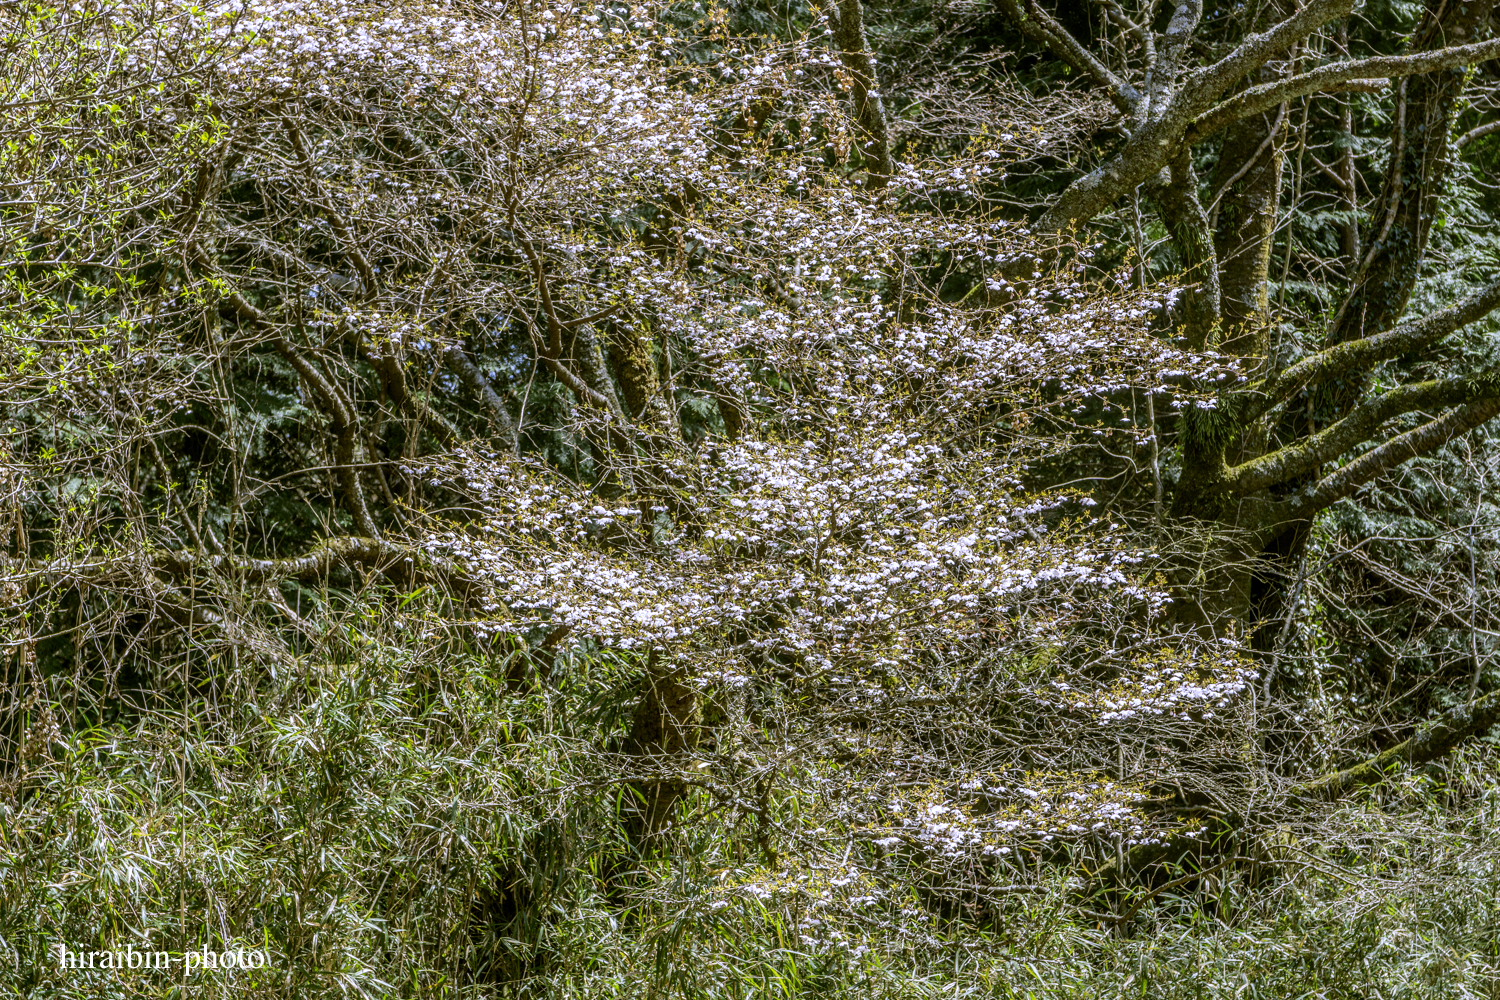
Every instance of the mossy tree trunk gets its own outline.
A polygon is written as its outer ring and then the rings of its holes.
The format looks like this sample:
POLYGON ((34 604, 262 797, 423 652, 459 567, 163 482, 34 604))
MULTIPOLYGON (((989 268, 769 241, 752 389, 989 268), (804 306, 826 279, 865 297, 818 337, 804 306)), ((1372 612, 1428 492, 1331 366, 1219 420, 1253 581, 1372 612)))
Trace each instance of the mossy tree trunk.
MULTIPOLYGON (((654 650, 648 654, 640 698, 635 712, 630 738, 632 749, 647 770, 668 770, 685 764, 685 758, 698 746, 703 725, 700 693, 686 665, 654 650)), ((668 826, 674 808, 685 790, 684 782, 670 777, 659 780, 640 780, 632 786, 637 798, 627 809, 626 826, 638 845, 649 848, 652 840, 668 826)))
MULTIPOLYGON (((1221 568, 1210 582, 1199 567, 1181 572, 1198 606, 1189 616, 1239 631, 1266 649, 1271 639, 1259 626, 1278 620, 1316 512, 1332 501, 1309 498, 1343 438, 1346 451, 1366 441, 1386 419, 1409 411, 1398 406, 1420 399, 1428 406, 1476 403, 1479 393, 1454 381, 1409 387, 1405 398, 1366 399, 1371 364, 1349 363, 1323 373, 1316 386, 1289 400, 1274 430, 1265 424, 1265 411, 1243 395, 1226 395, 1216 410, 1190 410, 1182 420, 1183 470, 1174 499, 1173 514, 1222 533, 1221 568)), ((1325 336, 1327 346, 1364 341, 1397 326, 1417 280, 1446 177, 1449 155, 1448 132, 1465 76, 1459 68, 1415 75, 1401 83, 1386 181, 1351 289, 1325 336)), ((1253 380, 1270 377, 1270 267, 1282 191, 1283 109, 1270 109, 1241 119, 1227 129, 1211 188, 1216 219, 1213 254, 1221 296, 1219 349, 1240 357, 1253 380)), ((1494 3, 1446 4, 1433 0, 1410 50, 1440 49, 1474 40, 1494 3)), ((1468 427, 1478 411, 1455 414, 1454 427, 1427 435, 1440 442, 1460 425, 1468 427)), ((1284 72, 1276 63, 1265 64, 1256 83, 1270 83, 1284 72)), ((1189 344, 1199 341, 1192 314, 1185 317, 1189 344)), ((1178 237, 1171 214, 1164 212, 1170 230, 1178 237)), ((1192 243, 1178 236, 1179 253, 1192 243)))
POLYGON ((885 187, 894 171, 887 118, 873 56, 865 30, 863 7, 860 0, 840 0, 832 10, 834 39, 844 66, 850 76, 852 102, 855 120, 864 134, 860 147, 871 187, 885 187))

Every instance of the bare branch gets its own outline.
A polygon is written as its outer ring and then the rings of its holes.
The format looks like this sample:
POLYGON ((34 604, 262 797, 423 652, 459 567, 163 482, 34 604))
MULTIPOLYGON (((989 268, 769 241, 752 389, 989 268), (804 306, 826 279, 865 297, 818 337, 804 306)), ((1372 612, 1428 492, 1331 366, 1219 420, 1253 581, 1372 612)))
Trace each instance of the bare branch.
POLYGON ((1451 410, 1431 421, 1392 439, 1353 460, 1319 482, 1299 501, 1293 501, 1291 519, 1305 518, 1352 494, 1358 487, 1412 458, 1429 453, 1448 441, 1485 423, 1500 413, 1500 398, 1486 398, 1451 410))
POLYGON ((1487 41, 1401 56, 1385 56, 1333 63, 1284 80, 1251 87, 1198 117, 1184 134, 1184 142, 1195 143, 1235 120, 1267 109, 1288 100, 1310 94, 1340 90, 1374 90, 1383 88, 1382 80, 1393 79, 1481 62, 1500 56, 1500 38, 1487 41))
POLYGON ((350 338, 355 340, 356 350, 378 373, 387 396, 429 430, 443 447, 451 447, 458 439, 458 430, 447 419, 410 391, 402 362, 394 353, 377 351, 354 331, 350 331, 350 338))
POLYGON ((1103 86, 1110 100, 1120 111, 1129 114, 1140 100, 1140 91, 1116 75, 1081 44, 1053 17, 1039 6, 1035 0, 1000 0, 1001 11, 1027 36, 1046 45, 1054 54, 1078 71, 1093 78, 1103 86))
MULTIPOLYGON (((379 375, 386 395, 430 431, 444 447, 451 447, 459 435, 457 429, 445 418, 409 389, 403 364, 396 352, 379 350, 366 339, 358 327, 346 323, 344 328, 346 337, 361 357, 374 368, 379 375)), ((275 260, 310 286, 319 284, 341 292, 345 286, 357 287, 361 284, 348 275, 339 275, 317 268, 286 247, 269 241, 248 230, 234 226, 227 226, 222 230, 232 238, 275 260)))
POLYGON ((334 207, 330 198, 317 177, 305 138, 289 117, 284 123, 289 136, 296 151, 303 171, 315 191, 315 201, 343 245, 341 249, 354 265, 364 284, 364 298, 369 299, 377 293, 377 287, 374 269, 362 251, 348 222, 334 207))
POLYGON ((340 391, 288 341, 263 313, 236 291, 230 291, 228 299, 238 313, 267 335, 277 349, 312 388, 330 419, 335 436, 335 474, 339 481, 345 507, 363 534, 378 538, 380 533, 369 511, 358 475, 357 463, 359 433, 356 413, 340 391))
POLYGON ((1253 384, 1235 394, 1241 421, 1255 419, 1301 390, 1352 368, 1367 368, 1377 363, 1421 349, 1482 318, 1500 306, 1500 280, 1496 280, 1453 306, 1418 320, 1409 321, 1380 334, 1339 344, 1300 360, 1263 384, 1253 384))
POLYGON ((1117 0, 1102 0, 1106 13, 1110 20, 1138 41, 1142 47, 1145 65, 1149 69, 1154 66, 1157 56, 1153 34, 1128 16, 1117 0))
MULTIPOLYGON (((417 547, 369 537, 343 536, 322 540, 300 555, 281 558, 254 558, 193 550, 156 551, 149 556, 150 569, 168 579, 206 578, 212 575, 226 575, 255 586, 291 579, 307 582, 326 577, 332 572, 358 566, 377 570, 404 584, 441 583, 466 597, 480 585, 454 564, 435 557, 417 547)), ((30 589, 78 581, 105 582, 129 577, 141 568, 136 554, 42 560, 0 557, 0 567, 6 571, 0 582, 19 583, 30 589)))
POLYGON ((1434 380, 1398 387, 1360 405, 1342 419, 1313 436, 1236 467, 1230 474, 1230 488, 1238 495, 1285 482, 1313 471, 1364 441, 1385 422, 1406 413, 1458 405, 1500 395, 1500 384, 1492 371, 1485 376, 1434 380))

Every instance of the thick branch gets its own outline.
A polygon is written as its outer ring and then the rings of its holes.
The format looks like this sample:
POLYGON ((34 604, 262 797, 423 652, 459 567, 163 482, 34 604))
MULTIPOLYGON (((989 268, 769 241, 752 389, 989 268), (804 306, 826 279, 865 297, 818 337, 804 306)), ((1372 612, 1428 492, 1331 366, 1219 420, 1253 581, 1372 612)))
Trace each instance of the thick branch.
MULTIPOLYGON (((596 378, 598 385, 591 385, 568 367, 562 357, 563 348, 562 337, 565 325, 557 313, 543 261, 529 239, 518 237, 518 243, 531 261, 541 306, 547 325, 547 337, 544 342, 528 324, 528 328, 540 361, 581 398, 619 417, 622 423, 629 423, 622 406, 607 389, 602 376, 596 378)), ((580 334, 588 330, 587 324, 577 327, 580 334)))
POLYGON ((1155 70, 1151 98, 1153 104, 1157 99, 1158 94, 1170 94, 1180 68, 1181 58, 1198 27, 1203 11, 1202 0, 1178 0, 1159 46, 1159 59, 1155 70))
POLYGON ((1500 130, 1500 121, 1495 121, 1472 129, 1454 141, 1454 150, 1461 149, 1470 143, 1500 130))
POLYGON ((278 333, 275 338, 275 346, 283 356, 313 388, 329 417, 335 437, 334 471, 344 497, 345 505, 361 533, 378 538, 380 533, 369 511, 358 475, 358 425, 353 409, 340 391, 285 338, 278 333))
MULTIPOLYGON (((558 317, 542 261, 529 240, 518 238, 518 243, 531 259, 548 328, 548 338, 544 341, 529 321, 525 324, 539 361, 580 398, 614 416, 618 420, 606 422, 606 434, 624 449, 630 450, 639 432, 633 427, 620 402, 609 392, 605 374, 585 361, 585 370, 593 367, 598 389, 573 371, 562 357, 562 331, 569 326, 558 317)), ((592 338, 588 324, 574 324, 577 339, 588 357, 594 358, 599 351, 592 338)))
POLYGON ((1185 123, 1177 118, 1169 116, 1146 123, 1138 130, 1114 158, 1074 181, 1036 223, 1036 230, 1046 233, 1061 233, 1102 213, 1118 199, 1132 193, 1136 187, 1159 173, 1172 159, 1185 123))
POLYGON ((1020 0, 1000 0, 1001 11, 1027 36, 1047 46, 1052 53, 1081 73, 1093 78, 1104 87, 1109 98, 1119 110, 1128 114, 1134 109, 1141 96, 1135 88, 1112 72, 1069 33, 1056 19, 1040 8, 1034 0, 1020 0))
POLYGON ((1260 112, 1296 97, 1332 90, 1342 84, 1357 83, 1357 87, 1339 89, 1372 89, 1369 85, 1375 78, 1390 79, 1422 74, 1488 60, 1500 56, 1500 38, 1487 41, 1401 56, 1384 56, 1329 64, 1285 80, 1251 87, 1197 118, 1187 130, 1183 140, 1189 143, 1197 142, 1233 121, 1248 115, 1260 112))
POLYGON ((1338 422, 1302 441, 1236 467, 1231 473, 1230 487, 1236 494, 1245 494, 1310 473, 1366 440, 1385 422, 1406 413, 1459 405, 1500 395, 1500 385, 1493 372, 1481 376, 1429 381, 1398 387, 1360 405, 1338 422))
POLYGON ((1152 107, 1150 116, 1113 159, 1072 183, 1036 224, 1041 232, 1063 232, 1071 226, 1089 220, 1147 180, 1180 154, 1184 134, 1193 120, 1208 110, 1224 91, 1277 54, 1328 21, 1344 16, 1353 8, 1354 0, 1317 0, 1266 31, 1248 37, 1224 59, 1189 76, 1163 108, 1152 107))
POLYGON ((1410 459, 1433 451, 1448 441, 1481 425, 1500 413, 1500 398, 1489 398, 1458 407, 1419 427, 1398 436, 1353 460, 1316 484, 1300 502, 1294 502, 1289 521, 1307 518, 1337 501, 1352 494, 1358 487, 1410 459))
POLYGON ((1367 369, 1380 362, 1425 348, 1500 307, 1500 280, 1496 280, 1453 306, 1419 319, 1403 323, 1388 331, 1368 337, 1341 343, 1298 361, 1264 384, 1250 386, 1235 395, 1244 408, 1240 411, 1242 422, 1255 419, 1301 390, 1352 369, 1367 369))
MULTIPOLYGON (((457 429, 444 417, 410 391, 401 359, 395 352, 382 352, 372 347, 356 324, 346 324, 344 333, 359 354, 378 373, 387 396, 430 431, 444 447, 451 447, 459 435, 457 429)), ((349 276, 318 269, 285 247, 262 239, 258 234, 233 226, 225 226, 223 231, 235 239, 276 260, 310 286, 322 285, 341 295, 348 287, 363 292, 362 283, 349 276)))
POLYGON ((546 346, 546 355, 555 359, 560 358, 562 350, 562 333, 563 327, 557 315, 551 294, 550 286, 542 259, 529 239, 521 238, 519 244, 525 252, 532 264, 539 297, 548 331, 548 338, 546 346))
POLYGON ((1418 766, 1443 757, 1467 739, 1485 735, 1500 719, 1500 690, 1464 706, 1451 710, 1439 721, 1422 729, 1407 740, 1357 765, 1298 786, 1291 793, 1291 799, 1332 801, 1358 788, 1382 782, 1392 768, 1401 765, 1418 766))
MULTIPOLYGON (((1247 37, 1231 52, 1217 62, 1192 75, 1182 89, 1178 102, 1193 115, 1200 113, 1237 81, 1246 77, 1278 53, 1287 49, 1328 22, 1345 16, 1354 9, 1355 0, 1316 0, 1267 30, 1247 37)), ((1282 98, 1267 106, 1281 103, 1282 98)))
MULTIPOLYGON (((1309 803, 1333 801, 1357 789, 1382 782, 1395 766, 1418 766, 1443 757, 1466 740, 1484 735, 1500 721, 1500 692, 1494 692, 1446 714, 1443 719, 1424 728, 1408 740, 1359 764, 1327 776, 1295 786, 1282 802, 1304 810, 1309 803)), ((1204 849, 1203 840, 1184 836, 1173 836, 1163 843, 1146 844, 1133 848, 1121 859, 1112 859, 1090 875, 1110 887, 1122 886, 1132 874, 1158 862, 1204 849)), ((1222 819, 1232 829, 1243 825, 1244 817, 1228 816, 1222 819)))
POLYGON ((452 587, 465 596, 477 585, 458 566, 434 557, 418 548, 371 537, 343 536, 322 541, 301 555, 278 559, 256 559, 226 556, 203 557, 195 553, 172 552, 158 555, 155 560, 160 569, 173 575, 184 575, 191 569, 229 572, 252 583, 265 583, 285 579, 312 580, 327 576, 331 571, 361 566, 381 571, 405 584, 436 582, 452 587))
POLYGON ((355 329, 349 335, 355 342, 356 350, 378 373, 387 396, 433 433, 443 447, 451 448, 458 438, 458 431, 447 419, 410 391, 402 361, 393 353, 383 353, 373 349, 355 329))
POLYGON ((499 430, 506 447, 514 451, 517 440, 517 428, 502 400, 481 372, 458 345, 451 345, 442 350, 442 357, 445 364, 464 386, 486 406, 499 430))
POLYGON ((612 410, 611 400, 596 391, 586 384, 561 362, 550 357, 543 356, 541 359, 544 365, 568 387, 582 398, 605 410, 612 410))

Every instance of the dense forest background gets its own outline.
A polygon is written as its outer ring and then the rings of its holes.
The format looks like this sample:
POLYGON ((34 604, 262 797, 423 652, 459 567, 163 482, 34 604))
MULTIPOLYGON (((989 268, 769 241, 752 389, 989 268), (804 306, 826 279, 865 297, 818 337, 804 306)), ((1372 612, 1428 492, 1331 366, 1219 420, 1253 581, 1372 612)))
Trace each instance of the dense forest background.
POLYGON ((1500 14, 1490 0, 1254 2, 648 3, 14 0, 0 9, 0 979, 19 997, 1500 997, 1499 658, 1500 324, 1500 14), (265 968, 204 971, 60 968, 58 951, 127 948, 156 951, 263 949, 265 968))

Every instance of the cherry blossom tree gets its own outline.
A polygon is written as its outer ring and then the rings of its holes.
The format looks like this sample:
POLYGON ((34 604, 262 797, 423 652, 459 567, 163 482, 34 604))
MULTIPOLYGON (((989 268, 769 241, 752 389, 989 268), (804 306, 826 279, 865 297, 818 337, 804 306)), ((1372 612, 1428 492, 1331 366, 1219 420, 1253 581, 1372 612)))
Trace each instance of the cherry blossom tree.
MULTIPOLYGON (((205 7, 122 4, 7 7, 0 152, 6 513, 7 781, 50 793, 14 799, 15 873, 46 863, 51 886, 90 886, 56 904, 59 926, 96 902, 132 830, 186 873, 168 897, 132 874, 131 912, 170 914, 180 894, 220 906, 213 856, 277 874, 241 878, 235 918, 297 901, 277 938, 290 962, 325 962, 329 935, 305 933, 303 894, 326 908, 349 988, 384 988, 391 973, 349 957, 357 940, 469 942, 452 961, 477 979, 535 967, 549 882, 534 873, 590 838, 603 896, 696 919, 778 909, 804 947, 845 955, 913 938, 902 908, 994 919, 1016 882, 1065 857, 1090 874, 1214 832, 1201 790, 1153 784, 1125 761, 1155 757, 1161 774, 1204 768, 1230 799, 1250 788, 1258 672, 1239 640, 1183 619, 1182 558, 1069 485, 1032 486, 1027 472, 1066 449, 1157 449, 1156 429, 1119 400, 1141 398, 1211 438, 1226 412, 1253 421, 1348 360, 1336 347, 1272 374, 1219 353, 1216 337, 1163 335, 1207 293, 1191 267, 1186 290, 1132 281, 1087 240, 1058 234, 1108 192, 1086 178, 1035 226, 1007 216, 990 192, 1024 149, 1011 134, 978 136, 965 150, 905 155, 894 143, 863 11, 851 0, 776 40, 735 34, 719 10, 682 29, 670 9, 623 5, 231 2, 205 7), (57 816, 86 816, 104 862, 48 841, 57 816), (166 786, 163 745, 222 718, 166 786), (543 707, 516 726, 493 705, 526 694, 543 707), (599 673, 621 681, 589 708, 572 696, 599 673), (336 845, 272 864, 272 845, 316 840, 336 845), (390 883, 392 855, 441 901, 390 883), (713 875, 705 891, 670 874, 686 858, 713 875), (230 814, 257 832, 241 842, 215 825, 230 814), (1111 432, 1075 417, 1090 406, 1112 414, 1111 432), (247 746, 282 771, 274 793, 247 746), (186 832, 194 801, 222 808, 186 832)), ((1472 380, 1393 390, 1291 448, 1250 457, 1195 494, 1185 471, 1172 510, 1221 518, 1227 482, 1247 495, 1312 471, 1394 416, 1438 399, 1466 408, 1384 444, 1388 457, 1476 415, 1472 380)), ((1322 21, 1303 12, 1203 80, 1179 86, 1180 31, 1160 42, 1156 83, 1111 91, 1168 150, 1131 135, 1121 163, 1174 164, 1234 81, 1322 21)), ((1489 308, 1485 297, 1360 341, 1384 357, 1431 342, 1489 308)), ((1391 463, 1368 455, 1332 474, 1276 517, 1306 516, 1391 463)), ((1289 793, 1297 801, 1375 780, 1379 763, 1289 793)), ((1412 760, 1470 734, 1479 721, 1423 741, 1412 760)))

